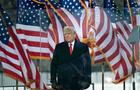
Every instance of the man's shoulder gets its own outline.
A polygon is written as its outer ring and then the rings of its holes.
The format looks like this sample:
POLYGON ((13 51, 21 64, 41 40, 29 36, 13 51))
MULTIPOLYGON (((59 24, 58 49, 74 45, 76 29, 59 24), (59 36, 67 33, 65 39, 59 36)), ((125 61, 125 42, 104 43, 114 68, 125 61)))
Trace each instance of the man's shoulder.
POLYGON ((87 44, 83 43, 84 42, 77 41, 80 46, 84 47, 88 47, 87 44))
POLYGON ((63 42, 56 44, 56 47, 60 47, 66 45, 66 42, 63 42))

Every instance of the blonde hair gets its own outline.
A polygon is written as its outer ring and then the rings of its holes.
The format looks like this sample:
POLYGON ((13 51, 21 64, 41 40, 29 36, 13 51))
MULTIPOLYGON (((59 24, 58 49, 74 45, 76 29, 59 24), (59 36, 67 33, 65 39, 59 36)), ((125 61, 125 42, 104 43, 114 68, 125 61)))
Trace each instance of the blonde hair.
POLYGON ((64 34, 68 33, 72 33, 75 34, 75 28, 71 26, 65 26, 64 29, 64 34))

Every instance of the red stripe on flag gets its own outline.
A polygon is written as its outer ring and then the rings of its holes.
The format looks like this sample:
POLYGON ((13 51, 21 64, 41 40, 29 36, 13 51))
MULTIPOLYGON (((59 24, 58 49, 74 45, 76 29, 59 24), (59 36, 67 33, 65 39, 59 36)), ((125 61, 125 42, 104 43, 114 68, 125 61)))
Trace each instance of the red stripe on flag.
MULTIPOLYGON (((55 17, 53 13, 50 9, 46 10, 48 11, 48 14, 50 18, 52 24, 54 36, 57 37, 58 37, 58 30, 56 21, 55 17)), ((56 43, 60 42, 59 41, 59 39, 58 38, 54 38, 56 39, 56 43)))
POLYGON ((68 17, 63 10, 59 9, 56 10, 59 12, 59 15, 60 13, 63 20, 65 23, 66 24, 69 26, 73 26, 73 24, 69 18, 68 17))
POLYGON ((9 76, 15 79, 17 79, 22 82, 25 83, 25 82, 24 78, 18 75, 14 72, 8 69, 5 69, 4 67, 4 72, 9 76))
POLYGON ((25 54, 22 46, 19 40, 15 34, 11 26, 10 28, 9 26, 8 31, 9 33, 12 37, 19 52, 24 62, 27 69, 27 75, 29 76, 27 76, 29 80, 32 80, 33 79, 31 71, 31 68, 29 64, 29 61, 25 54))
POLYGON ((43 48, 48 48, 49 45, 47 41, 46 43, 44 42, 31 41, 27 41, 27 39, 21 39, 22 43, 25 44, 29 44, 27 45, 32 47, 33 46, 43 48))
POLYGON ((13 59, 18 59, 18 56, 13 53, 6 50, 4 48, 0 46, 0 49, 3 53, 4 51, 4 54, 8 55, 10 57, 15 58, 13 59))
POLYGON ((26 30, 20 29, 18 29, 16 30, 17 34, 23 34, 29 36, 33 36, 44 37, 48 37, 47 32, 37 31, 26 30))

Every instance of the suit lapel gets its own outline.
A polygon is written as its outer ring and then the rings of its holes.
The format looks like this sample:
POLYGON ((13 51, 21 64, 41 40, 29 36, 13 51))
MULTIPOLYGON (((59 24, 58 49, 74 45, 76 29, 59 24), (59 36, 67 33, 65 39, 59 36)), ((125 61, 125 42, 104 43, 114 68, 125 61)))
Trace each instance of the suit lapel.
POLYGON ((70 55, 69 46, 67 42, 65 42, 64 48, 63 48, 65 52, 63 53, 65 53, 65 57, 69 58, 76 57, 78 55, 79 49, 79 45, 78 47, 79 43, 75 40, 74 46, 73 49, 72 55, 70 55))
POLYGON ((65 52, 64 52, 66 57, 70 57, 70 53, 68 43, 66 41, 64 46, 66 47, 63 48, 65 52))
POLYGON ((78 50, 78 43, 79 42, 75 41, 72 54, 71 56, 74 57, 76 54, 77 56, 78 50))

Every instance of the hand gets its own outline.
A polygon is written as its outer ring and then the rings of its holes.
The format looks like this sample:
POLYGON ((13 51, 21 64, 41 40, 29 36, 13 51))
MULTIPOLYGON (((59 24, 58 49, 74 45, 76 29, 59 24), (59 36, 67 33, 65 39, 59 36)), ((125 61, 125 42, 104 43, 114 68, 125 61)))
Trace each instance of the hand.
POLYGON ((81 81, 83 82, 79 82, 80 86, 84 89, 87 89, 90 85, 90 83, 88 82, 81 81))
POLYGON ((62 88, 62 86, 61 86, 56 83, 52 83, 52 88, 55 90, 61 90, 62 88))
POLYGON ((86 89, 90 86, 91 82, 91 81, 90 77, 82 77, 81 80, 79 80, 78 84, 84 89, 86 89))
POLYGON ((57 84, 56 83, 52 83, 52 87, 53 89, 57 89, 56 86, 57 88, 57 84))

